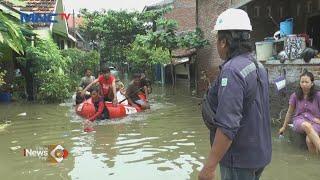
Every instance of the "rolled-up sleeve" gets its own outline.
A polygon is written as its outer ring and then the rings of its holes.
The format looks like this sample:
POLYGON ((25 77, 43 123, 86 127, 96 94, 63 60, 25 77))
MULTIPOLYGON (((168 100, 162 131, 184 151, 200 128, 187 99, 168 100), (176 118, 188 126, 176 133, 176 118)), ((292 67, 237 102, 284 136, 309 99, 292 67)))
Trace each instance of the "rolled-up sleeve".
POLYGON ((289 101, 289 105, 295 106, 297 101, 297 98, 295 93, 294 93, 290 95, 289 101))
POLYGON ((217 127, 221 129, 221 130, 230 140, 234 139, 240 127, 240 122, 243 116, 243 103, 245 88, 245 83, 244 79, 238 71, 231 69, 224 69, 220 78, 220 84, 218 94, 218 106, 215 118, 215 123, 217 127))

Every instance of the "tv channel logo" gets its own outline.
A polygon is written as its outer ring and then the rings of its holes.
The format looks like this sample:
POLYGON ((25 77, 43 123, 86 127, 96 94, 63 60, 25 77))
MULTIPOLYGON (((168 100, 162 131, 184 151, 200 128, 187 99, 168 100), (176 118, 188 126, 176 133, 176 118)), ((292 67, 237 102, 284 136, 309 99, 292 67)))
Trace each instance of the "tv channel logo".
POLYGON ((21 11, 20 16, 21 23, 56 23, 58 22, 55 17, 60 17, 61 20, 65 20, 68 21, 68 18, 69 20, 71 14, 69 13, 33 13, 27 14, 29 13, 22 13, 21 11))
POLYGON ((61 145, 48 145, 47 147, 32 149, 24 149, 23 152, 24 156, 29 157, 37 157, 41 159, 48 159, 46 160, 52 163, 59 163, 63 161, 68 156, 69 152, 61 145))

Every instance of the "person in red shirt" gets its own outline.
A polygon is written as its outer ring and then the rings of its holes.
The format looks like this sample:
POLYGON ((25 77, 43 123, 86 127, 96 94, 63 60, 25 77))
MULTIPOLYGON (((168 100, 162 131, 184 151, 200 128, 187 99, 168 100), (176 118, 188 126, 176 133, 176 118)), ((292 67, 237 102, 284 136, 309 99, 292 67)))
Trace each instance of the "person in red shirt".
POLYGON ((95 80, 91 83, 83 90, 83 94, 92 86, 95 84, 99 83, 100 87, 100 93, 104 98, 105 101, 112 101, 114 105, 118 104, 118 102, 116 94, 116 89, 115 78, 112 74, 111 76, 110 69, 107 67, 102 70, 102 74, 95 80))

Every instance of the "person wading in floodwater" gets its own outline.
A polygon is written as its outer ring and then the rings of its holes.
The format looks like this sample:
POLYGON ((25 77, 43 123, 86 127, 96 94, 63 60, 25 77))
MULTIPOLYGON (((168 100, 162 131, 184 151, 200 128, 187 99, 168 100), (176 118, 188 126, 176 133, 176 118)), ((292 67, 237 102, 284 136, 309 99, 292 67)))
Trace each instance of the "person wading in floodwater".
POLYGON ((249 17, 245 11, 238 9, 228 9, 221 14, 218 18, 214 29, 217 33, 217 47, 219 55, 224 62, 220 67, 220 73, 217 80, 212 85, 205 96, 202 106, 202 112, 203 118, 210 132, 211 149, 207 161, 198 176, 199 180, 211 180, 215 178, 215 172, 219 163, 221 174, 221 180, 258 180, 260 177, 266 165, 270 163, 272 150, 269 105, 268 78, 267 73, 262 64, 257 62, 254 56, 251 55, 252 47, 250 40, 250 32, 252 28, 249 17))

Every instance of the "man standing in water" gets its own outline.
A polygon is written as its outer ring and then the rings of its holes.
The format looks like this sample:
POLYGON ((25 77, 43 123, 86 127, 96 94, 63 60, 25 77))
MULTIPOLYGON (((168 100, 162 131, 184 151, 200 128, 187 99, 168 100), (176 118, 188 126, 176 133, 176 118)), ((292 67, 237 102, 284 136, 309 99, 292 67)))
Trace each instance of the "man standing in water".
POLYGON ((217 80, 211 87, 205 97, 202 108, 202 112, 205 123, 210 131, 211 149, 207 161, 204 166, 199 175, 199 180, 211 180, 215 178, 215 171, 219 163, 221 174, 221 180, 259 180, 265 166, 270 163, 272 150, 269 105, 268 80, 267 73, 262 64, 257 62, 255 58, 251 55, 252 47, 250 40, 250 32, 252 28, 249 17, 245 11, 238 9, 228 9, 221 14, 218 18, 214 29, 217 33, 217 47, 219 55, 225 62, 220 67, 220 73, 217 80))

